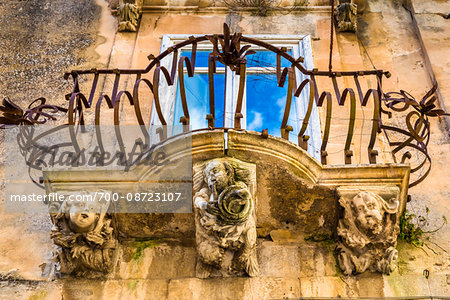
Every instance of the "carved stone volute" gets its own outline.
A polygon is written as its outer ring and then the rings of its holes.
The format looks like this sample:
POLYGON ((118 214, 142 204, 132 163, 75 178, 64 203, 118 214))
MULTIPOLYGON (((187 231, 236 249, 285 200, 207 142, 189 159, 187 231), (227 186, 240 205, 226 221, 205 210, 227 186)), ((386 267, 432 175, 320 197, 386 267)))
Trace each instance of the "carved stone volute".
POLYGON ((197 166, 194 176, 194 202, 196 229, 196 237, 198 257, 197 276, 203 278, 214 276, 223 276, 242 275, 257 276, 259 269, 256 254, 256 239, 257 239, 254 210, 255 166, 229 158, 221 158, 212 160, 197 166))

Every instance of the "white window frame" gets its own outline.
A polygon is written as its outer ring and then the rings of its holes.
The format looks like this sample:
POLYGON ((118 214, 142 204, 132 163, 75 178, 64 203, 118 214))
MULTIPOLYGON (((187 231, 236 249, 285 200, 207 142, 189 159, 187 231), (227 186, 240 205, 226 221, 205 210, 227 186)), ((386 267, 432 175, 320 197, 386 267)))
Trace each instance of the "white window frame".
MULTIPOLYGON (((314 69, 310 35, 263 35, 245 35, 248 37, 261 40, 277 47, 285 47, 289 50, 292 50, 292 56, 296 59, 301 56, 305 57, 303 65, 309 70, 314 69)), ((176 96, 178 85, 178 77, 176 75, 173 86, 168 86, 164 79, 160 81, 160 99, 162 112, 169 126, 174 125, 174 113, 176 96)), ((236 104, 239 82, 239 77, 226 66, 226 77, 231 79, 226 81, 226 87, 227 91, 232 91, 226 93, 225 122, 225 127, 234 127, 234 115, 236 104)), ((307 129, 305 134, 309 136, 308 145, 308 152, 315 158, 320 161, 321 133, 320 121, 318 109, 315 103, 314 104, 307 129)), ((309 102, 309 85, 307 85, 295 102, 298 122, 297 126, 301 127, 301 122, 306 113, 309 102)), ((162 36, 160 54, 169 47, 186 40, 192 35, 183 34, 166 34, 162 36)), ((242 128, 246 129, 246 90, 245 88, 242 106, 242 112, 244 116, 241 120, 242 128)), ((166 67, 170 72, 172 65, 172 53, 163 58, 160 65, 166 67)), ((260 68, 252 67, 247 69, 247 74, 260 70, 266 72, 275 73, 277 68, 260 68)), ((208 42, 197 44, 197 51, 207 50, 212 51, 212 45, 208 42)), ((310 77, 296 70, 296 80, 298 85, 304 80, 310 77)), ((151 124, 160 124, 156 114, 152 109, 151 120, 151 124)), ((195 73, 208 73, 208 67, 195 67, 195 73)), ((252 45, 253 50, 266 49, 252 45)), ((189 50, 190 45, 183 49, 189 50)), ((223 124, 217 124, 220 128, 223 124)), ((193 35, 194 36, 203 36, 201 35, 193 35)))

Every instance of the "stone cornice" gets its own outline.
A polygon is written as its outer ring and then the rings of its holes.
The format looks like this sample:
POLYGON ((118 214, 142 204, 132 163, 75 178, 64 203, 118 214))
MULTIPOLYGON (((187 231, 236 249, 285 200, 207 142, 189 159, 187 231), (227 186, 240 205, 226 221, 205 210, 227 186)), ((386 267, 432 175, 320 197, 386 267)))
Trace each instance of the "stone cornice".
MULTIPOLYGON (((297 145, 283 139, 270 136, 266 139, 262 138, 259 132, 228 130, 228 134, 224 134, 223 130, 201 130, 189 135, 180 135, 167 140, 160 146, 167 150, 167 159, 181 159, 185 157, 192 157, 193 162, 201 161, 226 156, 257 164, 264 161, 277 161, 277 168, 288 170, 303 179, 308 186, 314 186, 318 185, 333 188, 344 186, 350 187, 371 186, 375 188, 386 187, 399 187, 399 197, 401 212, 406 205, 410 168, 407 164, 346 165, 323 166, 297 145), (187 151, 183 146, 187 138, 192 139, 192 148, 187 151), (226 138, 228 143, 223 143, 226 138)), ((69 189, 73 183, 82 183, 85 187, 90 186, 94 187, 103 184, 108 186, 125 187, 136 182, 141 178, 146 178, 157 172, 161 172, 161 167, 151 168, 144 165, 139 165, 132 171, 126 172, 118 168, 114 170, 85 170, 67 171, 49 170, 44 172, 44 180, 49 191, 56 191, 62 189, 69 189)))
MULTIPOLYGON (((230 8, 225 7, 205 6, 207 7, 197 6, 175 6, 165 5, 161 6, 157 5, 152 5, 144 3, 142 10, 143 13, 156 14, 163 13, 184 14, 188 13, 203 14, 227 14, 231 12, 230 8)), ((276 13, 284 13, 288 12, 295 13, 306 13, 310 12, 315 13, 323 13, 330 14, 330 6, 287 6, 285 7, 281 7, 276 10, 276 13)), ((257 10, 256 8, 249 7, 245 8, 241 8, 238 10, 234 12, 251 13, 257 10)))

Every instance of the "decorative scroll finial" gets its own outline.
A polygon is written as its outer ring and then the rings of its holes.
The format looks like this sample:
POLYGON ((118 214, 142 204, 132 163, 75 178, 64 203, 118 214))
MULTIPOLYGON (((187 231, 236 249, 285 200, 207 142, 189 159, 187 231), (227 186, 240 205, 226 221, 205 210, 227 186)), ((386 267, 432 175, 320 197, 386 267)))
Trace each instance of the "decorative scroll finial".
POLYGON ((40 98, 35 100, 28 105, 27 109, 23 109, 19 106, 7 98, 4 98, 0 107, 0 111, 2 114, 0 117, 0 128, 3 128, 7 125, 23 125, 42 124, 47 122, 47 120, 56 120, 56 117, 52 115, 59 113, 60 112, 67 112, 68 110, 62 107, 46 104, 46 98, 40 98))
POLYGON ((242 33, 234 33, 231 37, 229 26, 224 22, 223 27, 224 33, 223 38, 217 35, 213 36, 206 36, 210 41, 213 45, 213 55, 216 56, 218 61, 225 65, 229 66, 232 71, 236 71, 239 73, 240 64, 246 64, 246 56, 257 53, 253 50, 248 50, 252 45, 247 45, 241 48, 240 45, 242 33), (218 43, 220 41, 221 50, 219 50, 218 43))

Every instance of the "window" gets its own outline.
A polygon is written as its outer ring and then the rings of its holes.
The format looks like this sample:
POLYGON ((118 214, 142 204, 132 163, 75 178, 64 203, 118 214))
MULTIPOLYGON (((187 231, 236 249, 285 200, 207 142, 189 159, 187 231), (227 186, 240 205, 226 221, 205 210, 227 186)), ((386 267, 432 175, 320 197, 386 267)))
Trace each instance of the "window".
MULTIPOLYGON (((256 50, 256 54, 247 56, 247 72, 242 111, 241 127, 247 129, 261 132, 266 127, 271 135, 280 137, 280 127, 284 112, 286 100, 287 81, 283 88, 278 87, 276 73, 276 54, 263 48, 252 45, 251 49, 256 50)), ((195 73, 194 77, 188 77, 185 71, 185 84, 186 96, 190 117, 190 124, 192 129, 207 128, 206 116, 209 112, 208 56, 212 49, 210 42, 198 43, 197 49, 195 73)), ((214 77, 215 109, 215 121, 216 127, 233 127, 235 110, 239 83, 239 76, 223 65, 218 62, 214 77)), ((274 35, 251 35, 249 36, 269 43, 278 47, 286 47, 289 54, 296 58, 302 55, 305 59, 304 65, 308 70, 313 68, 310 36, 274 35)), ((168 123, 174 125, 180 124, 180 118, 183 114, 177 78, 173 86, 169 86, 164 82, 160 83, 160 96, 163 113, 168 123)), ((300 129, 308 106, 309 85, 300 96, 293 98, 288 124, 294 128, 290 135, 290 140, 297 144, 297 135, 300 129)), ((308 151, 316 160, 320 158, 321 135, 320 124, 317 107, 314 106, 306 133, 310 138, 308 142, 308 151)), ((161 47, 161 52, 165 50, 170 46, 189 38, 189 35, 163 35, 161 47)), ((168 56, 160 63, 170 70, 173 57, 168 56)), ((181 49, 180 55, 191 57, 191 48, 187 47, 181 49)), ((297 70, 296 75, 297 84, 301 83, 307 77, 297 70)), ((158 124, 159 120, 153 112, 151 124, 158 124)), ((282 57, 282 67, 289 67, 290 63, 282 57)))
MULTIPOLYGON (((185 70, 184 75, 186 97, 190 118, 190 124, 192 129, 208 128, 208 124, 205 116, 209 113, 209 88, 208 65, 208 57, 211 50, 199 50, 196 54, 196 62, 195 75, 189 78, 185 70)), ((217 127, 223 127, 224 111, 224 104, 226 77, 225 73, 231 71, 226 69, 223 64, 217 63, 214 77, 215 123, 217 127)), ((179 124, 180 117, 183 116, 179 86, 176 86, 176 96, 174 104, 174 117, 172 121, 173 125, 179 124)), ((184 56, 191 57, 191 49, 183 49, 179 56, 184 56)))

